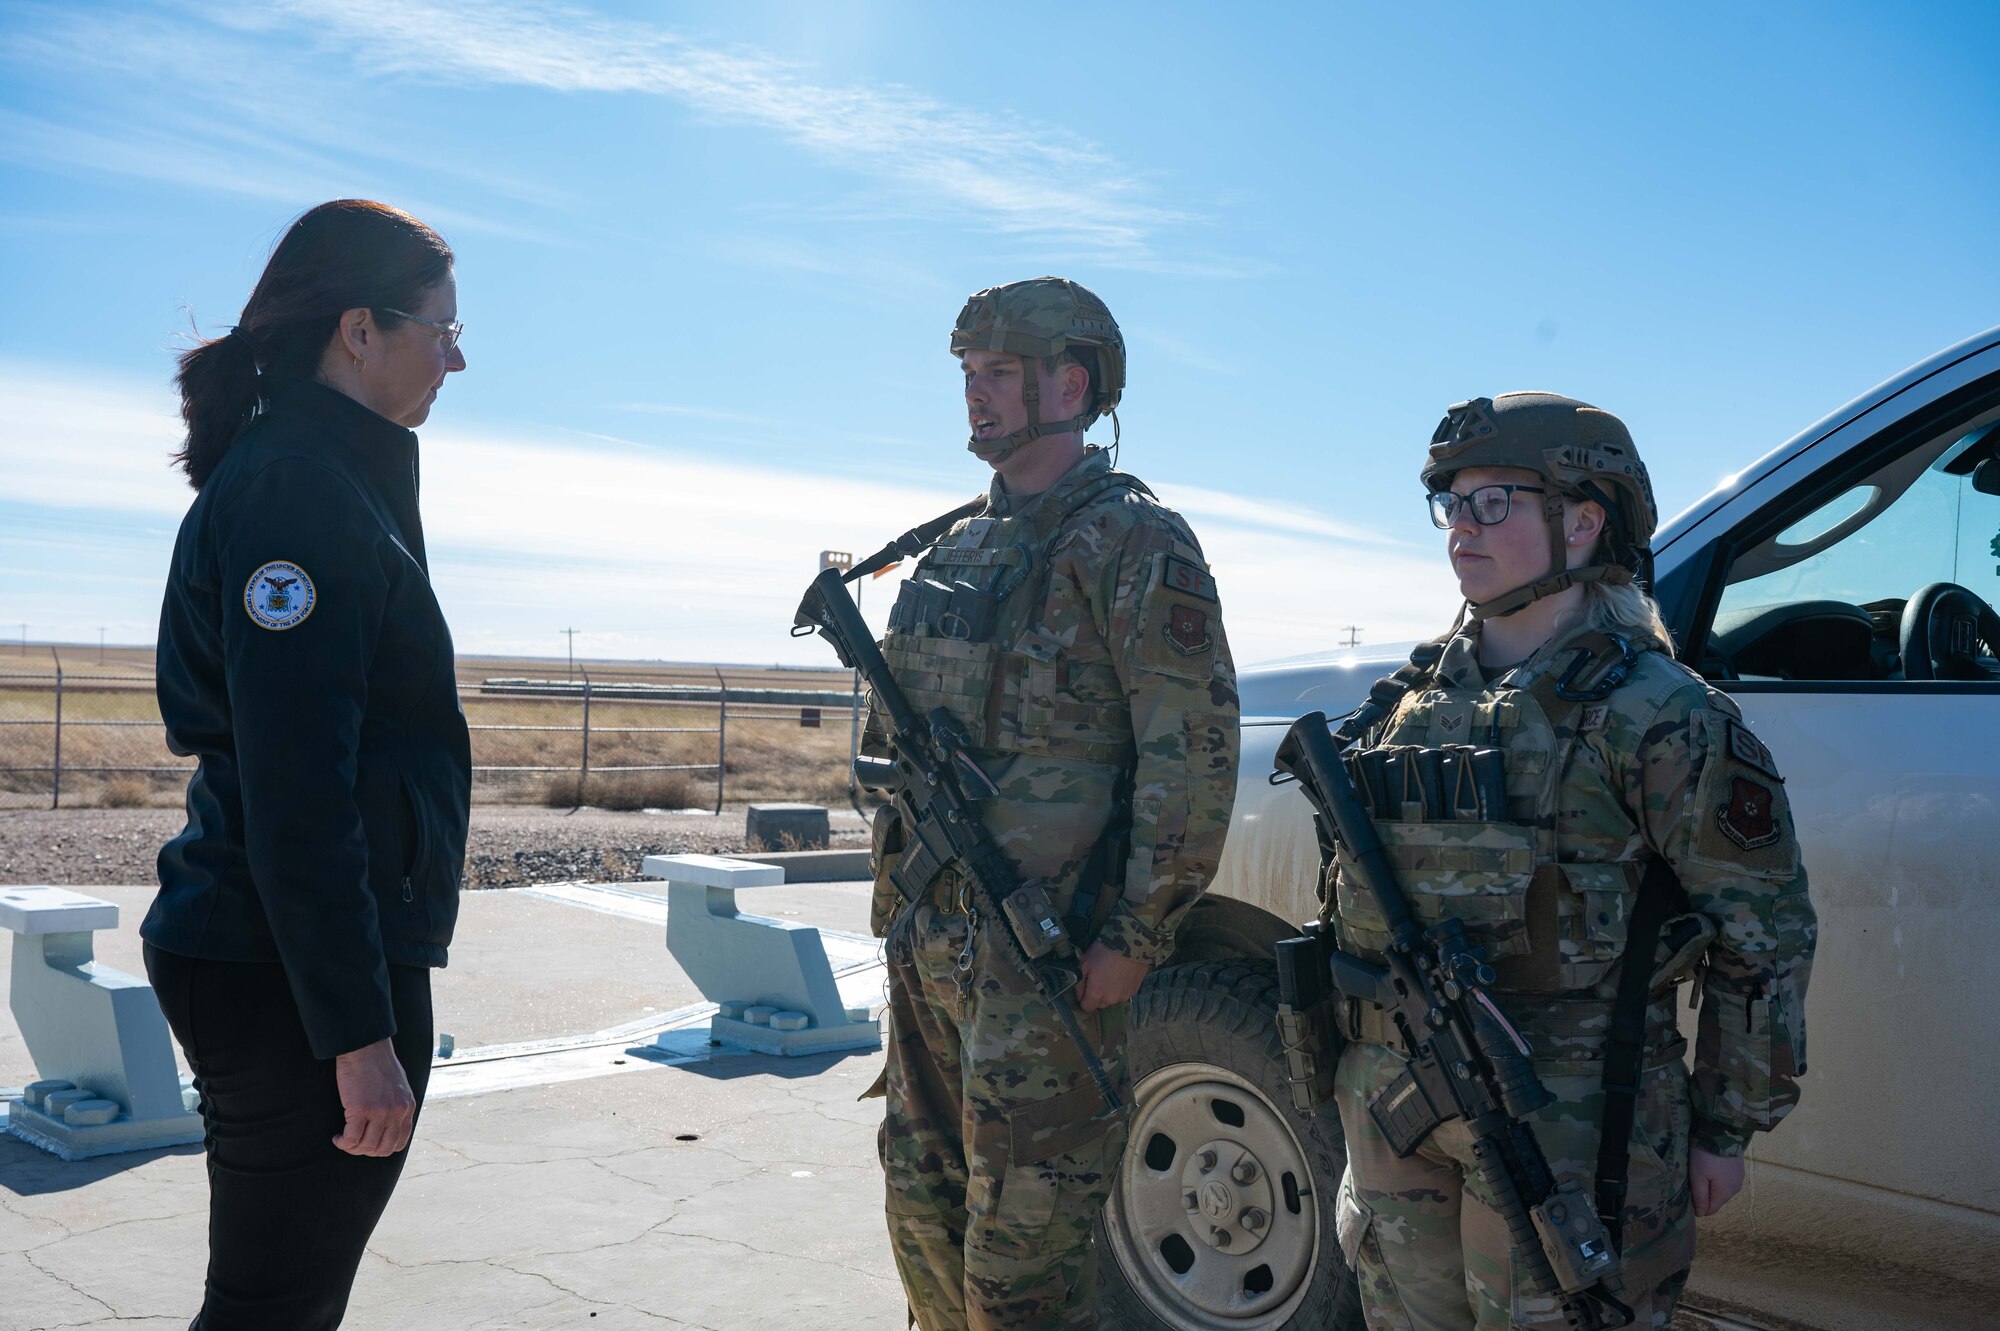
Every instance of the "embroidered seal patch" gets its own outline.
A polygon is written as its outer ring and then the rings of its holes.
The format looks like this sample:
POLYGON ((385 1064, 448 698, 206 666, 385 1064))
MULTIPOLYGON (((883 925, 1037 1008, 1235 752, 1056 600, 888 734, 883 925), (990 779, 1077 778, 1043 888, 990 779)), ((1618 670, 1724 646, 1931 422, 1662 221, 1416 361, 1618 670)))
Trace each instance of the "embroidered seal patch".
POLYGON ((257 569, 246 584, 244 599, 246 614, 260 627, 275 631, 289 630, 307 618, 316 603, 316 592, 312 581, 302 568, 288 561, 272 561, 257 569))
POLYGON ((1191 606, 1175 604, 1170 609, 1169 621, 1166 627, 1166 636, 1177 651, 1190 655, 1206 650, 1213 642, 1209 633, 1207 612, 1191 606))
POLYGON ((1728 798, 1716 808, 1717 821, 1725 834, 1743 850, 1756 849, 1776 842, 1781 834, 1775 815, 1773 793, 1768 787, 1741 776, 1732 777, 1728 798))

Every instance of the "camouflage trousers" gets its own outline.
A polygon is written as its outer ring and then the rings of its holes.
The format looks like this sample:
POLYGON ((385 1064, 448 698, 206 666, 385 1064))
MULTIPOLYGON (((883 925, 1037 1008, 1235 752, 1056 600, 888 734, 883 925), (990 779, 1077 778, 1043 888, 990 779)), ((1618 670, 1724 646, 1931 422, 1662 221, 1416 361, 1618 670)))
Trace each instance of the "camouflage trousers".
MULTIPOLYGON (((900 1275, 915 1322, 927 1331, 977 1331, 1097 1326, 1092 1224, 1111 1188, 1124 1143, 1124 1125, 1099 1121, 1102 1106, 1095 1084, 1060 1021, 980 920, 970 968, 961 970, 971 918, 925 903, 894 945, 889 959, 891 1024, 886 1076, 887 1114, 878 1142, 885 1172, 887 1222, 900 1275)), ((1124 1087, 1124 1006, 1077 1016, 1116 1085, 1124 1087)))
MULTIPOLYGON (((1336 1097, 1349 1154, 1335 1218, 1342 1250, 1356 1270, 1367 1324, 1371 1331, 1499 1331, 1510 1327, 1562 1326, 1554 1300, 1534 1292, 1511 1248, 1504 1223, 1472 1170, 1469 1133, 1462 1119, 1442 1124, 1407 1159, 1397 1159, 1366 1107, 1404 1068, 1402 1056, 1378 1044, 1349 1044, 1338 1067, 1336 1097)), ((1667 1329, 1693 1258, 1695 1237, 1688 1178, 1689 1096, 1679 1040, 1649 1058, 1635 1115, 1623 1229, 1623 1301, 1634 1309, 1636 1328, 1667 1329)), ((1532 1127, 1558 1181, 1575 1179, 1593 1192, 1602 1101, 1601 1066, 1580 1061, 1536 1068, 1556 1101, 1533 1116, 1532 1127)))

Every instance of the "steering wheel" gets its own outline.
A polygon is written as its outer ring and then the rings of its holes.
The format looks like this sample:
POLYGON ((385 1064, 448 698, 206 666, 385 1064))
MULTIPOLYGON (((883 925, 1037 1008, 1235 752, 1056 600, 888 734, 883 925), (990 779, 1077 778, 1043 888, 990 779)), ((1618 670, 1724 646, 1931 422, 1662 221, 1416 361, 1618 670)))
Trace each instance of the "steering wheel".
POLYGON ((1941 680, 1986 681, 2000 679, 2000 670, 1991 660, 2000 650, 2000 614, 1973 592, 1957 584, 1939 581, 1922 589, 1906 603, 1898 632, 1905 680, 1941 680))

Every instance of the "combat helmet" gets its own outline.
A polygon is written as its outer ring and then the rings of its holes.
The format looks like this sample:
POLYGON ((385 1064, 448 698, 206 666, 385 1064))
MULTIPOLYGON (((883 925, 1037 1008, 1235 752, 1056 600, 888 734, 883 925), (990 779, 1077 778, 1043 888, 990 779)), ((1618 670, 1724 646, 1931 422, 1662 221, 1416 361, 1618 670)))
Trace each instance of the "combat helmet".
POLYGON ((1649 476, 1623 421, 1600 409, 1568 397, 1546 392, 1514 392, 1453 404, 1434 433, 1421 477, 1430 492, 1446 490, 1456 472, 1473 467, 1511 467, 1537 472, 1550 484, 1542 505, 1552 555, 1551 576, 1470 608, 1474 621, 1511 614, 1534 601, 1581 583, 1650 583, 1652 571, 1651 541, 1659 520, 1649 476), (1601 563, 1568 570, 1562 504, 1565 497, 1596 501, 1607 513, 1606 534, 1599 547, 1601 563))
POLYGON ((1125 349, 1118 326, 1104 302, 1086 287, 1067 279, 1044 275, 982 290, 969 297, 950 336, 950 351, 956 358, 971 350, 1013 353, 1027 360, 1069 352, 1090 369, 1095 400, 1083 413, 1065 420, 1041 422, 1038 376, 1030 370, 1022 375, 1027 425, 997 443, 968 439, 968 449, 987 461, 997 463, 1021 446, 1046 434, 1087 429, 1100 415, 1111 415, 1116 443, 1116 411, 1125 381, 1125 349))

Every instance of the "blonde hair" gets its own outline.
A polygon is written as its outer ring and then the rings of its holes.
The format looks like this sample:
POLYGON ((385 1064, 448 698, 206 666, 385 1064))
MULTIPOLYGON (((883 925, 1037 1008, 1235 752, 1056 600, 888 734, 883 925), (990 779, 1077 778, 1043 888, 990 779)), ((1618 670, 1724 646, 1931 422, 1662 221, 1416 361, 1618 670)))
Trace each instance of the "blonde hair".
POLYGON ((1675 654, 1673 639, 1657 604, 1651 596, 1634 585, 1595 582, 1582 584, 1583 602, 1580 616, 1591 629, 1634 637, 1651 637, 1670 658, 1675 654))

